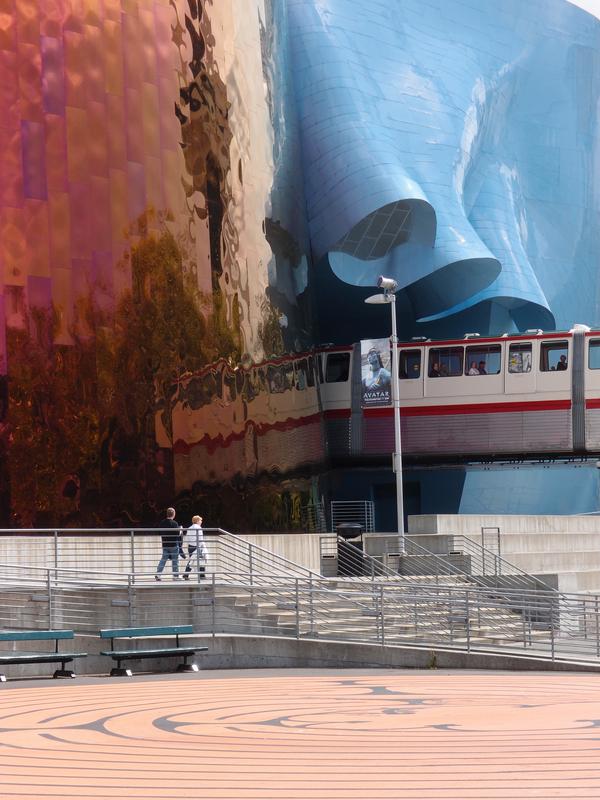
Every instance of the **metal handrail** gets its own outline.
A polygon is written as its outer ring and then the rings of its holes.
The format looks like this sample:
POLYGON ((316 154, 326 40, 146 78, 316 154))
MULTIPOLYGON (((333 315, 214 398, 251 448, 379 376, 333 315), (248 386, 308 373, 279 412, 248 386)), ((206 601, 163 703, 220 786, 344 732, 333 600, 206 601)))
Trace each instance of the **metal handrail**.
MULTIPOLYGON (((456 565, 449 565, 444 554, 435 553, 424 546, 416 542, 407 534, 405 538, 405 547, 407 551, 412 550, 418 554, 433 560, 440 568, 438 575, 459 575, 471 582, 486 588, 492 588, 489 583, 481 578, 486 577, 485 564, 487 559, 496 565, 495 575, 504 579, 516 589, 524 588, 522 582, 513 580, 513 576, 518 575, 526 581, 541 589, 552 592, 559 593, 557 589, 536 576, 530 574, 513 564, 503 557, 484 547, 468 537, 461 535, 447 534, 453 541, 453 549, 468 554, 471 558, 476 557, 476 569, 481 568, 481 577, 472 568, 468 571, 456 565), (459 542, 458 546, 454 543, 459 542)), ((409 557, 415 553, 408 552, 409 557)), ((373 558, 366 553, 365 557, 373 558)))
POLYGON ((218 529, 221 536, 226 540, 230 540, 241 549, 248 553, 257 554, 262 557, 267 563, 271 562, 283 566, 288 574, 296 574, 302 576, 320 577, 320 573, 317 573, 278 554, 276 554, 257 544, 248 542, 241 537, 226 531, 222 529, 218 529))
POLYGON ((112 578, 118 578, 121 583, 90 584, 88 571, 32 568, 31 574, 46 573, 46 580, 31 585, 22 577, 19 585, 1 588, 2 571, 14 571, 15 565, 0 565, 0 624, 14 626, 15 595, 28 607, 18 609, 20 616, 41 628, 61 623, 81 631, 100 627, 98 608, 104 608, 106 592, 110 592, 112 611, 122 623, 135 623, 140 613, 144 619, 188 619, 200 613, 195 630, 215 635, 220 632, 251 632, 254 625, 271 635, 367 642, 389 645, 410 643, 420 647, 436 644, 467 650, 477 649, 498 652, 524 650, 541 658, 564 658, 600 662, 600 596, 565 595, 566 603, 556 593, 530 590, 503 590, 501 598, 481 586, 457 587, 434 584, 399 584, 382 577, 374 582, 345 582, 343 592, 338 588, 339 579, 266 575, 253 574, 251 584, 247 573, 215 574, 199 586, 192 584, 186 592, 184 582, 146 594, 146 584, 133 584, 141 575, 107 573, 112 578), (248 600, 238 608, 237 597, 248 600), (232 607, 231 590, 236 598, 232 607))
POLYGON ((558 592, 558 590, 538 577, 531 574, 522 569, 511 562, 503 556, 490 550, 467 536, 460 534, 448 534, 452 537, 453 543, 453 547, 459 547, 463 552, 467 552, 478 559, 478 565, 481 565, 482 575, 486 576, 485 567, 485 562, 490 560, 495 564, 494 575, 510 580, 512 576, 517 575, 531 582, 547 591, 554 592, 558 592))

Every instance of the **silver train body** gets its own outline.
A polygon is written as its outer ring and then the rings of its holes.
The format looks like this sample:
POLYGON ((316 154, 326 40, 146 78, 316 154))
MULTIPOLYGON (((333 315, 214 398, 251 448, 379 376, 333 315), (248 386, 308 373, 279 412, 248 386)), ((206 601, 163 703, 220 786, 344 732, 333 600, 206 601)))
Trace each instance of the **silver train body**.
MULTIPOLYGON (((432 460, 456 457, 501 458, 537 455, 573 456, 600 453, 600 331, 591 331, 583 326, 576 326, 571 332, 545 334, 540 331, 524 335, 442 341, 416 341, 399 344, 400 391, 402 450, 404 457, 432 460)), ((332 347, 320 352, 320 397, 325 423, 327 453, 334 459, 375 457, 392 452, 394 442, 392 406, 362 408, 362 380, 364 368, 359 345, 348 347, 332 347)))
MULTIPOLYGON (((570 457, 600 454, 600 332, 577 326, 572 332, 439 341, 416 341, 398 344, 403 458, 431 463, 461 459, 500 460, 525 457, 570 457)), ((290 474, 299 469, 321 470, 325 464, 366 464, 386 460, 394 448, 393 410, 390 404, 364 407, 363 380, 371 366, 359 343, 351 346, 321 347, 312 352, 270 359, 255 365, 235 369, 222 360, 181 381, 172 412, 172 430, 166 429, 161 411, 156 413, 155 428, 159 447, 172 451, 177 491, 190 490, 195 483, 212 484, 269 473, 290 474)))

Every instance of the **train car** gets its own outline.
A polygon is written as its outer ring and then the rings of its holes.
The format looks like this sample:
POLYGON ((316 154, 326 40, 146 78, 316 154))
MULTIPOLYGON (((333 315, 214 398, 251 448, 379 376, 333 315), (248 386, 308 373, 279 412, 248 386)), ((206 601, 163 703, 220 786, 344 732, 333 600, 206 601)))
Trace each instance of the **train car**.
MULTIPOLYGON (((600 332, 576 325, 571 331, 546 333, 539 331, 485 338, 473 335, 446 341, 415 340, 398 344, 403 458, 429 463, 469 459, 488 461, 527 457, 564 457, 600 454, 600 332)), ((326 463, 368 464, 388 457, 394 446, 393 411, 391 405, 362 408, 361 344, 343 346, 324 346, 309 352, 269 359, 259 364, 233 367, 222 360, 180 380, 176 401, 170 409, 156 412, 156 430, 159 446, 173 451, 177 490, 189 489, 195 482, 213 483, 275 471, 283 474, 305 466, 317 467, 326 463)))
MULTIPOLYGON (((600 452, 600 333, 578 324, 569 332, 528 331, 524 334, 482 338, 472 334, 462 339, 442 341, 417 340, 398 344, 399 356, 402 450, 405 457, 434 459, 451 457, 502 458, 513 456, 582 455, 600 452)), ((325 348, 320 355, 319 376, 329 455, 335 458, 377 456, 393 451, 393 411, 391 406, 361 408, 361 376, 360 345, 349 348, 325 348)))

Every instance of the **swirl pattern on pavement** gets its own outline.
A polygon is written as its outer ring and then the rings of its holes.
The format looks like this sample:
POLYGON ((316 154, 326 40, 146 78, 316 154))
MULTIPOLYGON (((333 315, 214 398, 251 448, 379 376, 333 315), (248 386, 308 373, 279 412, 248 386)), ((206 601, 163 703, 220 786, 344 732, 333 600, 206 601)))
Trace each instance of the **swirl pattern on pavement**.
POLYGON ((590 798, 600 796, 600 684, 594 675, 397 672, 358 676, 336 671, 318 675, 283 673, 221 678, 201 677, 23 687, 0 687, 0 798, 212 798, 242 800, 253 798, 333 799, 492 798, 590 798))

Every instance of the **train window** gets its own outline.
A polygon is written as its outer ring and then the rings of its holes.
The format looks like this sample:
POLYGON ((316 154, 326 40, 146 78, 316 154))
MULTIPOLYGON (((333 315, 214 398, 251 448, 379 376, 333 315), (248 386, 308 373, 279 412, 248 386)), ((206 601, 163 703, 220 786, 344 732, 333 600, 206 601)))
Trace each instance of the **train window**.
POLYGON ((349 375, 350 357, 350 353, 330 353, 327 357, 325 380, 326 383, 343 382, 348 380, 349 375))
POLYGON ((531 343, 521 343, 517 344, 511 344, 509 349, 508 368, 508 373, 527 373, 531 372, 532 366, 532 347, 531 343))
POLYGON ((540 369, 542 372, 549 371, 565 371, 568 367, 568 343, 565 341, 553 342, 544 342, 541 344, 540 357, 540 369))
POLYGON ((418 350, 403 350, 400 354, 399 375, 401 379, 416 379, 420 378, 421 370, 421 352, 418 350))
POLYGON ((500 345, 485 345, 480 346, 466 347, 465 372, 466 375, 492 375, 499 374, 501 370, 501 349, 500 345))
POLYGON ((595 339, 589 341, 589 348, 588 365, 590 369, 600 369, 600 339, 595 339))
POLYGON ((431 348, 429 352, 429 377, 449 377, 462 375, 463 367, 463 347, 450 347, 448 348, 431 348))

